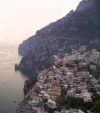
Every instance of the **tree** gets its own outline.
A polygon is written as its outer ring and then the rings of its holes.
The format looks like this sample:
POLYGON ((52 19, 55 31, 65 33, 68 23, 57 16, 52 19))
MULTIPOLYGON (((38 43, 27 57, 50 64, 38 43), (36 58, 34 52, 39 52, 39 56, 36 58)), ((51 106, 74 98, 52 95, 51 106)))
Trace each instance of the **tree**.
POLYGON ((100 113, 100 100, 97 100, 95 104, 91 109, 91 113, 93 112, 94 113, 100 113))

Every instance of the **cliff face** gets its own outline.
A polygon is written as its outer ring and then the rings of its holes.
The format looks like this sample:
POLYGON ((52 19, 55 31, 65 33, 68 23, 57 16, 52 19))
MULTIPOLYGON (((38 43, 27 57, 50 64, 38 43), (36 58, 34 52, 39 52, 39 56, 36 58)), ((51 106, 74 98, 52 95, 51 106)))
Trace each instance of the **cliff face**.
POLYGON ((76 11, 83 11, 88 9, 94 5, 95 1, 96 0, 84 0, 80 2, 76 9, 76 11))
POLYGON ((64 27, 62 26, 66 23, 67 24, 70 19, 71 16, 73 12, 72 10, 69 14, 66 15, 68 16, 63 17, 65 18, 60 19, 57 21, 53 23, 52 23, 45 27, 39 30, 37 30, 35 35, 28 38, 27 40, 23 41, 23 43, 19 45, 18 52, 19 54, 23 56, 27 55, 27 53, 31 52, 31 51, 37 47, 37 46, 42 44, 46 42, 44 41, 47 40, 52 39, 50 38, 55 36, 55 33, 57 33, 56 35, 60 36, 58 34, 57 31, 58 32, 57 29, 61 27, 64 27), (55 30, 56 32, 54 33, 55 30))
POLYGON ((21 61, 20 64, 27 68, 29 68, 34 69, 32 68, 38 69, 42 69, 50 66, 53 62, 53 56, 54 54, 58 54, 61 58, 66 52, 70 52, 72 48, 76 49, 82 45, 86 45, 90 44, 91 41, 98 40, 98 44, 99 43, 100 35, 100 1, 98 0, 84 0, 80 2, 76 9, 76 11, 70 11, 66 16, 61 19, 57 20, 56 22, 52 23, 45 27, 37 31, 35 35, 30 37, 21 44, 19 46, 18 50, 19 54, 23 55, 24 56, 21 61))

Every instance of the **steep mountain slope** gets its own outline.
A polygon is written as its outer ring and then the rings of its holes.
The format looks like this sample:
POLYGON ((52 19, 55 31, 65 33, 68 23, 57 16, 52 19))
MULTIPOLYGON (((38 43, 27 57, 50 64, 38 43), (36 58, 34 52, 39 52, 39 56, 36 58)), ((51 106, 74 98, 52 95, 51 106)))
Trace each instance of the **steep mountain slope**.
POLYGON ((89 45, 90 48, 91 46, 90 42, 92 41, 96 42, 96 45, 99 45, 100 37, 100 1, 98 0, 84 0, 80 2, 76 9, 76 11, 70 11, 66 16, 51 24, 37 31, 35 35, 31 37, 26 40, 21 44, 19 46, 18 53, 24 56, 21 61, 20 64, 21 66, 22 64, 24 68, 25 67, 29 69, 42 69, 50 66, 53 62, 53 56, 54 54, 58 54, 61 58, 66 52, 71 52, 71 49, 76 49, 82 45, 89 45))

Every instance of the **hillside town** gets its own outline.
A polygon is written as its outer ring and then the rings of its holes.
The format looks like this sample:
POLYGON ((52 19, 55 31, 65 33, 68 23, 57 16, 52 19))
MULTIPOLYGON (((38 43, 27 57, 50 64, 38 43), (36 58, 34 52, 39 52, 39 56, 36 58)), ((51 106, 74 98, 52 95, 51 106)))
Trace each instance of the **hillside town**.
MULTIPOLYGON (((37 112, 38 113, 48 113, 53 111, 53 113, 86 113, 80 108, 68 108, 64 107, 64 104, 59 110, 58 105, 60 103, 57 98, 60 98, 63 94, 63 98, 66 100, 70 99, 68 98, 76 99, 80 99, 85 103, 93 103, 93 99, 95 96, 93 90, 98 95, 100 95, 100 78, 97 76, 91 74, 90 72, 94 70, 97 70, 100 66, 100 52, 99 52, 95 49, 91 50, 93 51, 86 51, 86 46, 82 46, 78 49, 80 50, 72 50, 71 54, 64 54, 66 55, 62 58, 59 58, 59 55, 54 55, 55 62, 54 65, 47 69, 42 70, 37 76, 37 81, 36 83, 25 97, 24 101, 21 103, 16 111, 16 112, 31 113, 37 112)), ((87 109, 87 113, 90 113, 90 109, 87 109)))

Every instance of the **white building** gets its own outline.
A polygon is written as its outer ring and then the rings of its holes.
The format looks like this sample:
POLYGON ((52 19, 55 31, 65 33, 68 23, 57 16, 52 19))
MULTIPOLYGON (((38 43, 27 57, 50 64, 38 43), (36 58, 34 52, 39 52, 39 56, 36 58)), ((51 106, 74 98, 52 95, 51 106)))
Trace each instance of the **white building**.
POLYGON ((50 99, 49 98, 46 104, 48 105, 48 107, 52 108, 56 108, 56 102, 55 102, 50 99))
POLYGON ((84 112, 80 109, 79 108, 78 113, 86 113, 84 112))

